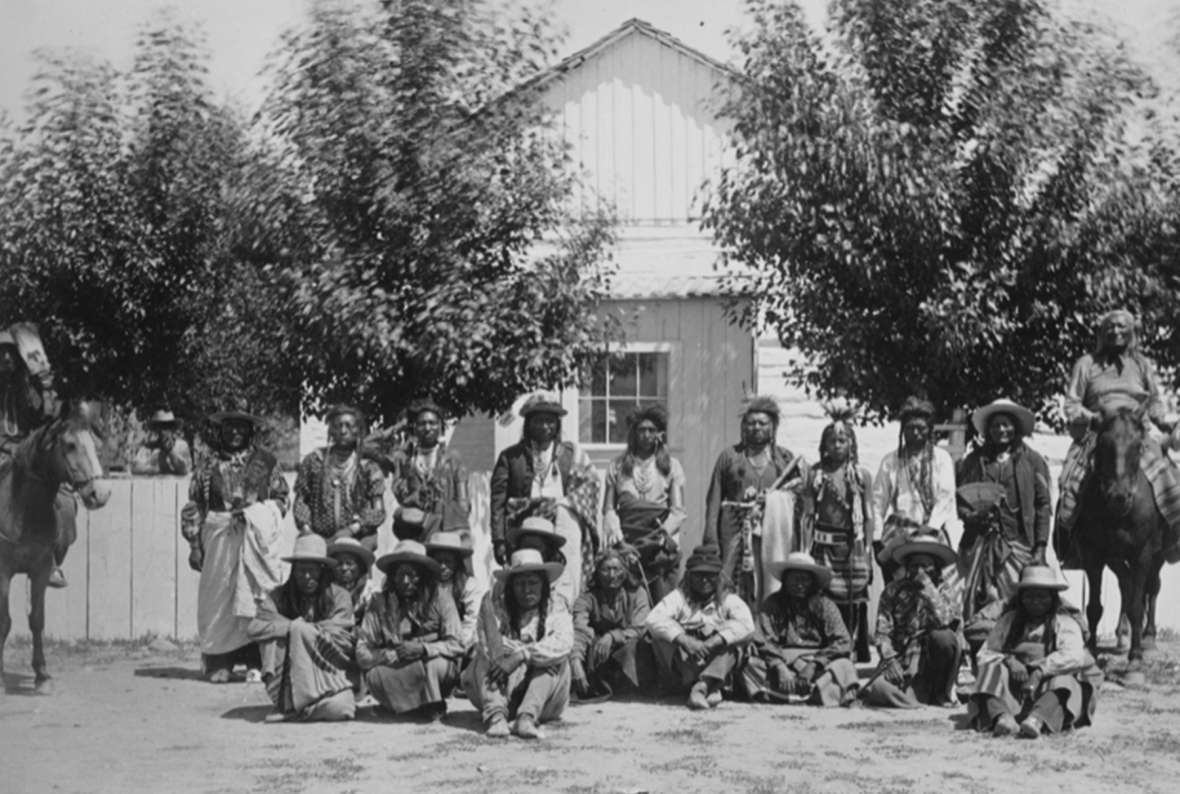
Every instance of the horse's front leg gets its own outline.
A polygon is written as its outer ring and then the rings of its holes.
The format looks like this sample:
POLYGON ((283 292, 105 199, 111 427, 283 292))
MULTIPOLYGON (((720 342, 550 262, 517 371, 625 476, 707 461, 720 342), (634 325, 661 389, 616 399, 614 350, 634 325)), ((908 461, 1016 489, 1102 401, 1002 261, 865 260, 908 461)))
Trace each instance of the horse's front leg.
POLYGON ((1133 669, 1138 667, 1143 655, 1142 641, 1148 572, 1145 565, 1137 565, 1119 575, 1120 590, 1126 614, 1130 624, 1130 648, 1128 652, 1128 661, 1133 669))
POLYGON ((1101 596, 1103 564, 1090 559, 1087 553, 1085 563, 1085 571, 1089 587, 1089 592, 1086 607, 1086 611, 1089 633, 1088 645, 1092 655, 1097 659, 1098 647, 1098 626, 1104 611, 1101 602, 1101 596))
POLYGON ((33 668, 35 676, 35 691, 41 694, 49 694, 52 690, 52 681, 45 669, 46 665, 43 646, 43 635, 45 624, 45 595, 52 566, 51 560, 30 578, 30 600, 29 623, 33 646, 33 668))

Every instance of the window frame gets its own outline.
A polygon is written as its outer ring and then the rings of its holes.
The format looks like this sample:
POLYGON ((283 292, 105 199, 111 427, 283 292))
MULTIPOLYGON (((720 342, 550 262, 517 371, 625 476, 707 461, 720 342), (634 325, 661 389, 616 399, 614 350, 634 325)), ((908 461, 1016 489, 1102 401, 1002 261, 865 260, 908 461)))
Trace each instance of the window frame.
MULTIPOLYGON (((671 417, 671 409, 675 367, 679 365, 680 343, 667 341, 659 342, 643 341, 615 343, 600 352, 604 354, 660 353, 667 354, 667 369, 668 391, 665 407, 671 417)), ((580 437, 581 417, 581 398, 594 396, 588 386, 579 386, 576 392, 573 422, 577 434, 579 447, 588 452, 603 452, 620 453, 626 450, 626 443, 595 442, 582 441, 580 437)))

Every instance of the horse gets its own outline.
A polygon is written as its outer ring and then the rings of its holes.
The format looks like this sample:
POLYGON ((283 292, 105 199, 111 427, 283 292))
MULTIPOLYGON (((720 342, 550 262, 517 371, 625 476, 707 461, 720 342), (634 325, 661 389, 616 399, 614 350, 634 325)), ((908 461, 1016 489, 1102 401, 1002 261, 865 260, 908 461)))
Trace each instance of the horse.
POLYGON ((1155 501, 1151 484, 1140 466, 1140 454, 1144 442, 1143 409, 1123 408, 1100 421, 1095 444, 1093 471, 1082 487, 1075 537, 1090 589, 1086 611, 1089 628, 1089 645, 1092 653, 1097 653, 1097 627, 1103 613, 1101 590, 1103 569, 1108 566, 1118 579, 1123 609, 1130 625, 1131 638, 1128 660, 1133 666, 1142 660, 1144 640, 1153 641, 1155 634, 1155 601, 1160 588, 1160 571, 1165 560, 1164 551, 1176 543, 1177 531, 1168 526, 1155 501))
POLYGON ((43 695, 51 690, 51 678, 46 671, 42 640, 45 618, 45 592, 54 563, 55 542, 60 532, 71 538, 77 508, 74 496, 59 493, 63 484, 68 484, 89 510, 101 508, 110 496, 109 487, 99 479, 102 473, 92 429, 92 406, 84 401, 65 404, 59 417, 35 430, 17 445, 11 460, 0 463, 0 697, 6 693, 3 676, 3 650, 12 622, 9 613, 9 592, 12 579, 16 574, 25 573, 30 583, 29 626, 33 641, 33 664, 36 692, 43 695))

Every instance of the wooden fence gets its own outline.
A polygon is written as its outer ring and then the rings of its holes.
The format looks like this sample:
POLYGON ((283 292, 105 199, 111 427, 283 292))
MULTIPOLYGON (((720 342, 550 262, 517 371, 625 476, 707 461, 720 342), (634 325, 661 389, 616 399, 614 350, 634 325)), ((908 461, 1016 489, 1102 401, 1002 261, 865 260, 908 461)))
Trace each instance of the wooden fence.
MULTIPOLYGON (((127 640, 152 635, 188 639, 196 637, 196 601, 198 574, 188 569, 188 547, 179 534, 179 511, 187 500, 188 478, 153 477, 111 480, 112 494, 109 503, 99 511, 79 511, 79 535, 64 565, 69 588, 48 591, 46 636, 68 640, 127 640)), ((485 582, 494 565, 488 529, 489 472, 472 472, 469 485, 473 506, 471 525, 475 546, 474 571, 485 582)), ((1158 612, 1158 625, 1180 630, 1180 611, 1175 599, 1180 591, 1180 566, 1165 566, 1158 612)), ((13 580, 10 606, 14 635, 27 635, 27 583, 22 575, 13 580)), ((1106 636, 1113 633, 1118 601, 1117 580, 1107 571, 1103 589, 1107 608, 1099 631, 1106 636)), ((1071 587, 1067 595, 1076 605, 1082 605, 1083 577, 1079 572, 1066 572, 1071 587)), ((393 547, 389 519, 379 532, 379 554, 393 547)), ((295 530, 288 512, 281 553, 288 553, 294 541, 295 530)), ((387 493, 388 515, 392 515, 393 497, 387 493)))

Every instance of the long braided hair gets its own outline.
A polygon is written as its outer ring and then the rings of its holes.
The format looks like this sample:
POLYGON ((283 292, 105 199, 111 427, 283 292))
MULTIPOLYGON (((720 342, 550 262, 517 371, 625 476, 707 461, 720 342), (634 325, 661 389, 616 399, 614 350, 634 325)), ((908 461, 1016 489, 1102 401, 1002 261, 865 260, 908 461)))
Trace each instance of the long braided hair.
POLYGON ((933 430, 933 406, 926 400, 911 397, 907 400, 901 411, 897 457, 899 464, 906 470, 908 478, 914 485, 922 505, 927 520, 933 510, 935 500, 934 487, 933 457, 935 444, 933 430), (909 418, 921 416, 931 425, 931 429, 922 448, 915 454, 907 454, 904 435, 904 425, 909 418))
POLYGON ((392 597, 398 605, 401 614, 420 624, 424 623, 428 616, 428 611, 435 602, 438 591, 438 581, 433 572, 427 566, 416 563, 401 561, 388 568, 382 590, 383 597, 387 599, 392 597), (420 571, 418 594, 409 603, 404 603, 394 587, 394 572, 400 564, 412 564, 420 571))
POLYGON ((841 478, 845 486, 845 493, 851 497, 854 526, 859 530, 863 525, 864 515, 865 480, 859 464, 859 451, 853 420, 855 412, 850 406, 835 404, 824 406, 832 420, 821 433, 819 452, 821 466, 816 467, 815 482, 815 491, 817 503, 821 497, 829 479, 841 478), (837 471, 830 472, 826 471, 834 462, 828 449, 830 442, 840 430, 844 431, 850 442, 849 456, 837 471))
MULTIPOLYGON (((519 639, 522 633, 524 612, 522 608, 517 602, 511 577, 504 585, 504 601, 509 620, 511 630, 515 638, 519 639)), ((538 616, 538 624, 536 641, 540 641, 544 636, 548 610, 551 598, 551 584, 548 577, 542 572, 538 572, 543 584, 541 598, 537 608, 538 616)))
POLYGON ((641 408, 629 416, 628 423, 627 449, 621 459, 619 470, 622 476, 631 477, 637 460, 638 427, 645 419, 655 425, 660 435, 656 442, 654 455, 656 467, 665 478, 671 474, 671 457, 667 448, 667 428, 668 418, 667 413, 661 406, 654 405, 641 408))

